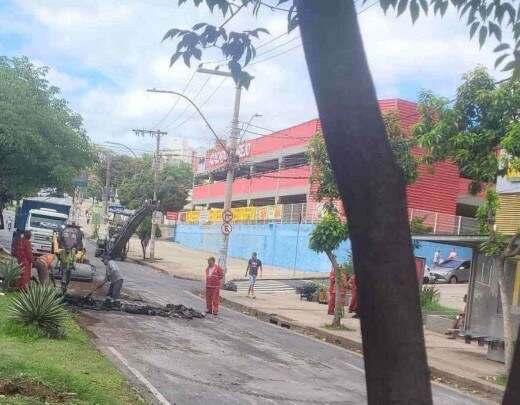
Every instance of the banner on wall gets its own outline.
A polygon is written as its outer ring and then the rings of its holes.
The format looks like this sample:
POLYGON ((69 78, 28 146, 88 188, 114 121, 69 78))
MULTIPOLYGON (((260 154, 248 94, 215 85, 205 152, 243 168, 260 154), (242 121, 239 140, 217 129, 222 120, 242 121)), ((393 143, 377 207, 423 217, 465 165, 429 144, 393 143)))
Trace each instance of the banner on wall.
MULTIPOLYGON (((254 207, 239 207, 230 209, 233 215, 233 223, 275 220, 282 220, 283 206, 281 205, 268 205, 270 206, 254 207)), ((222 222, 222 214, 223 210, 218 208, 211 208, 213 209, 200 211, 189 211, 180 213, 179 217, 181 222, 205 224, 208 223, 218 223, 222 222)))

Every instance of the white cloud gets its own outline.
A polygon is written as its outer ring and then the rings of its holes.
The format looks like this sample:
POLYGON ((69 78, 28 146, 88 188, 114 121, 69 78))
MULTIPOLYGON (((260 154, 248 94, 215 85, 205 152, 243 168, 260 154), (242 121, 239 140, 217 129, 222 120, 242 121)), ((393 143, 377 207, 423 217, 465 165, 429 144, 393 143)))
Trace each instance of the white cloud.
MULTIPOLYGON (((98 0, 67 2, 56 0, 15 0, 17 23, 0 21, 1 32, 17 32, 26 38, 18 52, 52 67, 49 77, 52 82, 62 88, 73 108, 83 115, 91 138, 96 142, 115 140, 138 148, 153 149, 151 141, 136 138, 130 130, 135 127, 153 127, 169 109, 174 101, 173 96, 150 94, 144 90, 153 87, 181 91, 193 72, 179 62, 172 68, 167 67, 175 43, 160 41, 165 32, 172 27, 189 27, 196 22, 218 20, 202 7, 197 9, 188 4, 178 9, 175 1, 163 0, 132 2, 120 0, 98 0)), ((494 60, 490 45, 479 51, 476 41, 469 42, 467 30, 453 14, 443 18, 422 18, 413 27, 408 17, 385 16, 377 6, 359 16, 365 47, 379 97, 386 98, 414 94, 421 88, 431 88, 446 96, 452 95, 462 73, 481 63, 491 68, 494 60)), ((283 128, 316 117, 317 111, 302 51, 301 47, 286 54, 251 67, 250 71, 256 77, 249 91, 242 91, 241 119, 246 122, 252 114, 259 113, 264 116, 255 120, 256 124, 275 129, 283 128)), ((233 107, 234 85, 228 80, 208 103, 201 108, 219 134, 227 135, 233 107)), ((208 144, 213 138, 200 119, 196 115, 180 128, 174 128, 193 113, 190 107, 180 120, 177 115, 185 109, 185 102, 180 102, 174 112, 162 123, 174 136, 189 138, 195 146, 208 144)), ((242 27, 261 26, 268 28, 273 38, 286 30, 286 17, 282 14, 263 11, 258 20, 243 15, 229 24, 242 27)), ((285 37, 258 50, 259 60, 272 56, 300 42, 295 41, 263 56, 259 56, 289 38, 285 37)), ((197 103, 203 103, 221 80, 214 76, 200 94, 197 103)), ((196 74, 187 92, 193 98, 207 78, 196 74)), ((205 56, 205 60, 222 59, 221 55, 214 52, 205 56)), ((0 15, 2 20, 9 16, 0 15)))

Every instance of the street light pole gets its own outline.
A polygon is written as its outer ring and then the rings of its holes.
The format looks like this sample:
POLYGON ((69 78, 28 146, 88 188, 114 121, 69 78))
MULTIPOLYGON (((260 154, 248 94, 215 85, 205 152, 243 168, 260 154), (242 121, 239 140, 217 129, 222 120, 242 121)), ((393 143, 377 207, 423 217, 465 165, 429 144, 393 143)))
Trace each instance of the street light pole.
POLYGON ((111 165, 111 154, 107 152, 106 157, 106 164, 107 162, 106 175, 105 188, 103 198, 103 213, 104 223, 106 223, 108 212, 109 189, 110 185, 111 165))
MULTIPOLYGON (((168 132, 163 132, 159 130, 153 130, 133 129, 134 133, 138 135, 148 135, 155 136, 156 140, 156 149, 154 161, 154 175, 153 196, 153 200, 155 204, 157 204, 158 194, 158 173, 160 166, 160 140, 162 135, 166 135, 168 132)), ((152 261, 155 257, 155 237, 157 226, 157 211, 155 208, 152 214, 151 228, 150 243, 150 249, 149 254, 152 261)))

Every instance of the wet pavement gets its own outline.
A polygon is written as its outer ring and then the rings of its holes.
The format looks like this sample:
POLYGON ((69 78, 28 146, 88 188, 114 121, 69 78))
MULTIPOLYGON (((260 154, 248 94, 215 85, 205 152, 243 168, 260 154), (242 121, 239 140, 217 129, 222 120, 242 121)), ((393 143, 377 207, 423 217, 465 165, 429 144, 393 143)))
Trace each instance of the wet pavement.
MULTIPOLYGON (((133 382, 147 389, 155 403, 165 404, 361 404, 366 402, 365 384, 362 357, 348 351, 255 319, 223 307, 218 316, 192 320, 146 316, 112 312, 84 311, 82 321, 97 346, 110 357, 133 382)), ((197 295, 200 291, 200 282, 178 279, 143 266, 127 262, 118 262, 125 281, 125 289, 139 294, 144 301, 153 305, 182 304, 200 311, 204 311, 204 303, 197 295)), ((434 384, 435 404, 476 404, 481 402, 449 388, 434 384)), ((98 268, 95 286, 104 276, 103 266, 96 258, 92 261, 98 268)))

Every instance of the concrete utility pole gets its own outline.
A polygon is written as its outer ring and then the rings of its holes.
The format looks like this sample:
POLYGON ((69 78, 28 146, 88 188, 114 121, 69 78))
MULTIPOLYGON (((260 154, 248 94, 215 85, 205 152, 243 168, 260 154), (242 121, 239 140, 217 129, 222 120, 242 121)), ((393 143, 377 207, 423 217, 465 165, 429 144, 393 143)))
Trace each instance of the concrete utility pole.
MULTIPOLYGON (((153 199, 154 203, 157 203, 158 185, 158 174, 160 166, 160 141, 162 135, 167 135, 167 133, 159 130, 132 129, 136 135, 148 135, 156 137, 156 150, 154 160, 154 176, 153 195, 153 199)), ((155 235, 157 227, 157 210, 154 210, 152 214, 152 220, 150 242, 150 259, 154 260, 155 256, 155 235)))
MULTIPOLYGON (((232 190, 234 178, 234 173, 238 163, 238 157, 236 153, 238 142, 240 137, 239 118, 241 95, 241 86, 237 85, 236 84, 233 117, 231 123, 231 130, 229 140, 227 147, 227 158, 228 162, 226 180, 226 184, 224 200, 224 211, 231 209, 232 197, 232 190)), ((219 259, 219 264, 225 271, 224 282, 225 282, 227 270, 227 258, 228 252, 229 234, 222 232, 222 242, 219 259)), ((199 68, 197 71, 200 73, 210 74, 228 77, 232 77, 231 73, 208 69, 199 68)))

